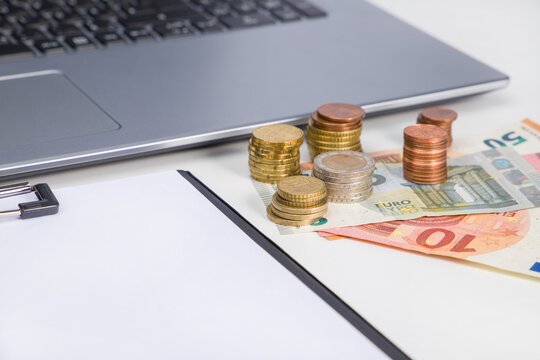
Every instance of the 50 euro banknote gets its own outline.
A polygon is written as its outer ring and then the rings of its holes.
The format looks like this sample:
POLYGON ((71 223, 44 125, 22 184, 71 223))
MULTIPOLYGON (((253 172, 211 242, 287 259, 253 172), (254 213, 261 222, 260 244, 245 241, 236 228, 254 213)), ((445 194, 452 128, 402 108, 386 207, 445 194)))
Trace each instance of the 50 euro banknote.
MULTIPOLYGON (((540 278, 540 207, 531 209, 489 214, 431 217, 426 217, 413 220, 399 221, 330 229, 318 233, 331 240, 347 238, 355 240, 364 240, 424 253, 458 258, 540 278)), ((540 172, 540 126, 529 119, 525 120, 482 137, 477 137, 455 141, 452 147, 452 156, 458 156, 465 152, 508 147, 513 147, 534 167, 540 172)), ((389 151, 374 154, 380 161, 391 162, 401 162, 401 151, 389 151)))
MULTIPOLYGON (((507 147, 482 151, 449 160, 448 177, 446 182, 436 185, 419 185, 406 181, 403 177, 402 164, 377 162, 373 182, 374 194, 365 201, 349 204, 329 203, 327 214, 318 223, 301 227, 286 227, 277 225, 281 234, 288 234, 318 231, 332 228, 420 218, 426 216, 441 216, 504 212, 520 210, 540 206, 540 174, 512 148, 507 147)), ((256 189, 267 206, 275 190, 275 185, 266 184, 253 181, 256 189)), ((308 169, 304 163, 304 170, 308 169)))

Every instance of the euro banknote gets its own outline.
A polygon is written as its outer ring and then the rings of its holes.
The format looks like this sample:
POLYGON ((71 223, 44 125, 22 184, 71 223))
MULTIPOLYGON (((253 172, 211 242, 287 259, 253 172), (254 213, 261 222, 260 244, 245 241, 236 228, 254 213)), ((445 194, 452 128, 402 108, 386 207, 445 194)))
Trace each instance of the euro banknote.
MULTIPOLYGON (((429 254, 458 258, 510 271, 526 274, 531 276, 540 277, 540 208, 488 214, 435 217, 426 217, 412 220, 398 221, 330 229, 318 233, 331 240, 347 238, 357 240, 365 240, 429 254)), ((513 147, 534 167, 540 172, 540 126, 529 119, 525 120, 482 137, 476 137, 455 141, 452 147, 453 156, 472 151, 513 147)), ((373 154, 379 160, 391 163, 401 161, 400 151, 387 151, 373 154)))
MULTIPOLYGON (((540 206, 540 174, 512 148, 505 147, 477 152, 449 160, 448 181, 438 185, 417 185, 404 180, 401 164, 377 162, 374 177, 374 193, 370 198, 364 201, 351 204, 342 204, 330 203, 325 217, 315 224, 301 227, 290 227, 278 226, 280 233, 287 234, 309 232, 340 227, 420 218, 426 216, 441 216, 504 212, 520 210, 540 206)), ((266 206, 271 200, 275 186, 254 181, 255 187, 266 206)))

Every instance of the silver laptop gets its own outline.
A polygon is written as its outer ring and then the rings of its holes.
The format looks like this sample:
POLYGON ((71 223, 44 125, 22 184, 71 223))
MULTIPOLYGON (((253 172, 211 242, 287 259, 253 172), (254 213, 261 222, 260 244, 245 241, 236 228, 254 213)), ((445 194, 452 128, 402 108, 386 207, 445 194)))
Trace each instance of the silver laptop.
POLYGON ((399 20, 370 4, 359 0, 9 0, 0 2, 0 178, 181 148, 245 135, 261 124, 284 122, 298 124, 320 104, 336 101, 360 104, 370 113, 416 105, 493 90, 506 84, 508 77, 399 20))

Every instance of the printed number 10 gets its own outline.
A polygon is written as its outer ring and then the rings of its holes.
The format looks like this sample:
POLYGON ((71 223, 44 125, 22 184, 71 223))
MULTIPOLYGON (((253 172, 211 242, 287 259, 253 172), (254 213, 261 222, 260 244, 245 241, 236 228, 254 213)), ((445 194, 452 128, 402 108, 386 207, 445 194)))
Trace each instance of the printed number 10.
MULTIPOLYGON (((434 249, 439 248, 445 246, 449 244, 453 241, 455 237, 455 233, 449 230, 440 228, 432 228, 426 230, 419 234, 416 240, 417 244, 427 248, 434 249), (434 244, 429 244, 428 241, 431 235, 436 233, 442 233, 443 237, 440 241, 434 244)), ((470 234, 466 234, 449 250, 455 252, 473 252, 477 251, 473 248, 466 248, 470 243, 476 236, 470 234)))

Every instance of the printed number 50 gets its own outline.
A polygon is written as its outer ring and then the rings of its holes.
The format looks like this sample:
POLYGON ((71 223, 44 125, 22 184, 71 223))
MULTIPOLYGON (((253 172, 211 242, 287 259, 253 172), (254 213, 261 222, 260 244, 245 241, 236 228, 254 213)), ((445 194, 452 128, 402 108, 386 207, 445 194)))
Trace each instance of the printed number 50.
POLYGON ((515 146, 523 142, 526 142, 527 140, 521 136, 516 134, 513 130, 510 132, 505 134, 501 137, 502 141, 498 139, 488 139, 484 140, 484 142, 489 148, 503 147, 507 146, 507 143, 510 143, 510 145, 515 146))

